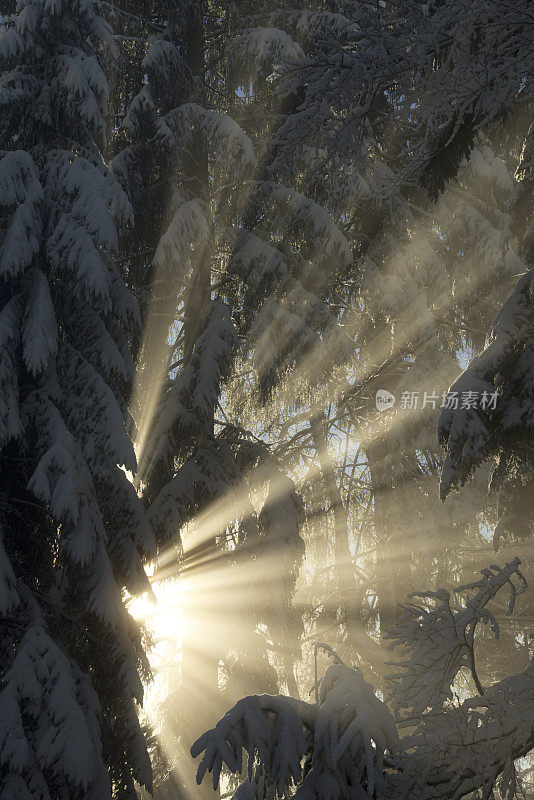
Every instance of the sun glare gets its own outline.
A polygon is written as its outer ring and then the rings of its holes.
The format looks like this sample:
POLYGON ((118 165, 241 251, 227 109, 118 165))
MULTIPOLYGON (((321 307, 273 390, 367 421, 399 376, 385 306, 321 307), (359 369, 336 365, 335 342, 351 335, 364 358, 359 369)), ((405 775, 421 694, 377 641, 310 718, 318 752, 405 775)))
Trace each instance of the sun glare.
POLYGON ((153 598, 148 593, 132 597, 127 604, 128 611, 135 620, 145 626, 152 640, 153 644, 148 653, 153 679, 145 688, 144 712, 149 719, 154 717, 158 707, 171 689, 171 684, 176 681, 176 677, 170 674, 170 665, 174 664, 174 671, 178 671, 186 624, 184 617, 183 601, 184 595, 184 578, 175 576, 165 580, 154 579, 154 565, 150 565, 149 572, 152 584, 153 598))

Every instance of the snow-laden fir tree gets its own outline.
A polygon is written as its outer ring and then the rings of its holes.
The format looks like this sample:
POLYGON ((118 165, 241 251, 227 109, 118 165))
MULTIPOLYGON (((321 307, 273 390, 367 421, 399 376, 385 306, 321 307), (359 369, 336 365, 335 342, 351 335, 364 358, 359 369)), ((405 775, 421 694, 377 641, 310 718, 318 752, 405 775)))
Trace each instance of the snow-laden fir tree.
MULTIPOLYGON (((303 548, 299 532, 301 505, 293 486, 267 448, 248 433, 239 409, 244 384, 229 385, 228 378, 247 370, 258 390, 244 389, 255 401, 267 398, 281 379, 312 355, 321 369, 314 382, 328 373, 330 363, 346 359, 349 350, 324 299, 330 273, 350 264, 352 257, 346 239, 323 208, 292 187, 271 180, 265 163, 272 155, 266 147, 270 127, 286 117, 295 101, 285 101, 268 91, 267 79, 275 63, 298 56, 332 15, 307 12, 277 16, 277 3, 272 3, 261 27, 247 4, 231 7, 190 2, 179 8, 162 2, 149 20, 141 8, 134 20, 116 11, 117 24, 131 26, 131 32, 146 37, 146 50, 139 56, 138 91, 130 100, 112 167, 133 204, 137 236, 128 250, 129 275, 140 295, 146 334, 140 345, 140 374, 135 413, 140 421, 140 469, 144 500, 161 547, 168 545, 192 522, 219 565, 228 564, 228 579, 248 593, 240 619, 219 620, 219 633, 209 632, 206 650, 183 659, 192 679, 206 671, 213 686, 217 685, 219 659, 223 659, 227 686, 233 685, 231 672, 261 688, 271 688, 277 679, 265 656, 265 629, 289 683, 294 687, 293 660, 298 654, 299 624, 288 606, 303 548), (223 521, 211 529, 206 521, 217 518, 214 509, 224 510, 223 521), (249 497, 259 483, 261 503, 254 508, 249 497), (143 425, 143 408, 152 405, 156 413, 143 425), (273 602, 259 602, 267 585, 273 602), (263 642, 258 640, 257 625, 263 625, 263 642), (280 644, 284 638, 293 642, 289 650, 280 644), (247 55, 237 66, 235 52, 247 55), (296 624, 293 636, 283 632, 296 624), (292 29, 300 44, 282 26, 292 29)), ((191 611, 197 629, 208 628, 200 610, 191 611)))
POLYGON ((412 575, 426 562, 426 569, 444 575, 450 559, 456 559, 455 550, 478 536, 478 517, 489 518, 483 478, 443 509, 439 501, 438 480, 441 453, 434 432, 448 386, 459 371, 458 358, 480 343, 480 328, 488 322, 488 314, 494 313, 522 264, 511 228, 513 217, 510 212, 516 186, 506 164, 485 145, 479 144, 434 205, 420 194, 404 204, 400 198, 387 230, 369 245, 363 264, 362 292, 364 325, 358 336, 361 345, 360 368, 381 360, 385 363, 371 383, 375 389, 388 389, 397 399, 391 413, 365 411, 369 441, 366 447, 373 493, 376 536, 379 542, 378 581, 381 585, 380 617, 383 623, 412 583, 412 575))
POLYGON ((499 520, 494 533, 494 542, 497 547, 502 535, 523 536, 532 534, 534 511, 532 504, 533 468, 532 454, 533 432, 532 404, 533 400, 533 349, 532 324, 533 320, 532 223, 532 133, 529 129, 517 169, 518 182, 512 209, 512 227, 522 259, 516 259, 517 274, 524 273, 493 322, 486 337, 485 348, 450 387, 451 407, 442 413, 438 435, 447 452, 441 482, 441 491, 443 499, 470 478, 481 464, 488 461, 492 465, 489 486, 498 496, 499 520), (474 408, 463 408, 454 401, 470 392, 481 399, 474 408), (483 402, 482 398, 497 398, 491 402, 483 402))
POLYGON ((132 219, 131 203, 102 158, 108 88, 106 73, 114 56, 113 36, 96 3, 66 0, 56 3, 21 0, 13 14, 3 10, 0 32, 0 103, 2 110, 0 168, 1 242, 0 247, 0 336, 1 340, 0 465, 2 480, 0 570, 0 797, 21 800, 135 798, 135 782, 151 788, 151 768, 136 711, 143 698, 142 678, 148 678, 139 629, 125 610, 121 593, 149 590, 141 559, 154 553, 154 537, 126 471, 136 472, 136 459, 126 429, 126 402, 134 370, 127 336, 139 322, 138 308, 115 262, 120 232, 132 219))
MULTIPOLYGON (((227 378, 247 369, 258 390, 244 390, 256 400, 267 398, 278 381, 320 347, 323 378, 331 362, 347 358, 347 343, 323 299, 329 272, 351 262, 347 241, 325 211, 294 188, 270 180, 266 166, 270 128, 286 116, 293 103, 271 95, 266 81, 276 62, 299 56, 330 14, 292 14, 281 20, 299 36, 301 45, 277 24, 275 2, 260 26, 247 4, 205 6, 196 0, 179 6, 160 2, 149 16, 144 8, 113 11, 113 26, 126 34, 125 52, 135 56, 127 68, 139 81, 132 95, 125 88, 112 99, 113 108, 129 103, 121 131, 114 131, 117 153, 111 166, 133 205, 135 233, 123 252, 130 280, 140 300, 144 335, 137 343, 140 371, 132 412, 139 423, 140 478, 144 501, 160 547, 175 547, 180 533, 203 539, 197 554, 226 570, 225 583, 235 584, 235 607, 213 627, 208 611, 192 597, 186 616, 206 645, 200 652, 193 642, 184 644, 183 682, 204 680, 215 705, 222 659, 225 693, 235 699, 242 688, 275 690, 280 679, 296 690, 293 663, 299 652, 300 624, 289 606, 304 546, 300 537, 301 505, 293 484, 264 444, 251 435, 238 409, 243 385, 229 386, 227 378), (275 651, 278 677, 267 657, 266 643, 275 651), (330 351, 321 343, 324 336, 333 344, 330 351), (236 51, 247 55, 237 66, 236 51), (254 490, 259 503, 250 502, 254 490)), ((184 720, 180 734, 201 723, 195 708, 196 719, 184 720)), ((175 707, 183 705, 177 690, 175 707)), ((187 701, 188 690, 182 686, 182 698, 187 701)))

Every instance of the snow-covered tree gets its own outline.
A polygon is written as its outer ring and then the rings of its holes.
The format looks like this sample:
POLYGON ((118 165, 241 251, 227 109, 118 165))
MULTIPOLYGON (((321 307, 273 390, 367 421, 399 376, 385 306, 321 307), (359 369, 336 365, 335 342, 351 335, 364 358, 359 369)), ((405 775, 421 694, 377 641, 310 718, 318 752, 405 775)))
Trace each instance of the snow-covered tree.
MULTIPOLYGON (((458 370, 454 359, 468 344, 479 347, 489 308, 497 308, 512 276, 523 271, 528 261, 517 241, 517 212, 511 212, 517 190, 507 167, 513 159, 510 131, 520 130, 521 105, 529 109, 531 48, 525 46, 524 31, 531 14, 528 4, 501 5, 447 2, 438 4, 403 4, 402 8, 359 3, 351 41, 333 45, 323 59, 302 58, 278 71, 289 89, 305 85, 305 99, 280 131, 279 169, 292 169, 288 154, 301 147, 300 181, 323 193, 326 205, 341 222, 355 253, 361 255, 362 281, 352 276, 353 293, 341 294, 342 300, 358 304, 361 323, 356 341, 363 380, 376 371, 377 377, 368 389, 388 388, 399 399, 402 393, 445 388, 458 370), (487 150, 493 138, 496 152, 510 151, 505 162, 487 150), (446 188, 437 208, 428 202, 420 188, 435 198, 446 188), (479 133, 482 128, 490 134, 486 142, 479 133), (486 316, 477 322, 477 308, 486 316)), ((435 443, 431 404, 423 415, 419 410, 405 426, 399 413, 392 417, 393 436, 385 435, 380 414, 366 430, 376 524, 384 536, 377 558, 395 551, 396 558, 378 578, 386 606, 396 606, 387 596, 396 583, 409 576, 411 566, 398 555, 398 549, 432 552, 432 534, 447 530, 447 542, 465 526, 469 503, 461 499, 456 513, 440 512, 435 487, 439 456, 435 443)), ((351 409, 354 415, 372 416, 361 408, 351 409)))
POLYGON ((141 560, 154 553, 154 536, 125 470, 135 472, 136 460, 126 427, 129 423, 126 402, 134 371, 127 341, 139 320, 138 308, 115 261, 121 230, 133 219, 130 202, 102 157, 108 85, 106 74, 115 52, 112 34, 96 3, 21 1, 13 14, 3 11, 0 31, 1 103, 0 201, 1 213, 0 276, 1 381, 0 466, 2 477, 1 529, 0 794, 4 798, 134 798, 134 782, 151 788, 151 768, 135 708, 143 699, 142 679, 149 677, 140 632, 124 608, 122 594, 150 589, 141 560))
POLYGON ((532 533, 534 510, 531 503, 533 474, 532 449, 532 407, 533 399, 532 366, 532 303, 533 289, 532 254, 530 242, 531 215, 523 216, 528 209, 528 200, 532 195, 532 169, 530 161, 531 132, 525 141, 517 172, 519 180, 512 212, 513 230, 517 237, 522 260, 517 271, 524 273, 492 324, 486 338, 485 347, 450 388, 451 397, 474 391, 482 397, 496 396, 496 402, 479 404, 477 408, 451 408, 443 412, 440 422, 439 435, 447 453, 443 469, 441 490, 443 498, 464 483, 485 460, 491 463, 490 489, 498 493, 499 507, 499 521, 494 534, 496 546, 502 534, 524 536, 532 533))
POLYGON ((177 545, 181 533, 204 540, 201 552, 227 571, 225 582, 236 584, 236 604, 212 632, 208 611, 190 609, 193 628, 205 632, 210 645, 200 652, 184 648, 183 670, 193 682, 208 674, 211 689, 217 690, 220 659, 225 690, 237 697, 245 681, 253 689, 273 690, 278 679, 267 657, 267 646, 273 650, 281 681, 295 689, 294 660, 299 654, 300 625, 290 603, 304 546, 300 537, 301 504, 283 463, 272 456, 266 439, 259 443, 251 433, 240 403, 248 396, 260 408, 283 382, 320 352, 312 383, 316 384, 350 354, 350 343, 328 307, 329 275, 348 267, 353 258, 347 240, 326 211, 292 184, 270 179, 268 164, 273 156, 268 136, 292 110, 296 98, 282 98, 271 91, 268 78, 277 63, 299 56, 328 31, 334 14, 305 11, 279 15, 279 3, 271 2, 260 22, 248 3, 207 5, 194 1, 179 5, 162 1, 149 11, 140 6, 112 10, 112 23, 130 60, 125 69, 138 81, 116 91, 111 103, 125 119, 114 133, 112 170, 128 195, 134 211, 134 235, 124 240, 123 258, 128 265, 128 278, 140 302, 144 333, 136 342, 139 374, 131 412, 138 423, 139 478, 147 513, 161 549, 177 545), (248 371, 252 378, 252 392, 240 378, 248 371), (273 601, 263 602, 267 590, 273 601), (237 64, 236 51, 245 56, 237 64))

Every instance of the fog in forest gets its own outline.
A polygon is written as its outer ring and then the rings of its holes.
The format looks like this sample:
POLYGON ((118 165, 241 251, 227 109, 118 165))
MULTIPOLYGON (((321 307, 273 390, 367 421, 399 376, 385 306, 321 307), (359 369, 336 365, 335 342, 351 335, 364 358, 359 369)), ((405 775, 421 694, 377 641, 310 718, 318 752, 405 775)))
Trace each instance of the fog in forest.
POLYGON ((0 4, 0 463, 0 800, 461 800, 521 800, 534 797, 533 533, 534 529, 534 15, 531 3, 499 0, 337 0, 329 2, 174 0, 7 0, 0 4))

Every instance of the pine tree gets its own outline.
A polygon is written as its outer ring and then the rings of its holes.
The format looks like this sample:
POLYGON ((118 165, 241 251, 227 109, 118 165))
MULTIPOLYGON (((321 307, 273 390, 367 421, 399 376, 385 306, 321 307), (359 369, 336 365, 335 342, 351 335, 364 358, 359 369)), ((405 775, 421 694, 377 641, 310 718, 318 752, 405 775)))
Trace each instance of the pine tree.
POLYGON ((299 652, 298 620, 289 607, 304 546, 299 534, 301 507, 293 485, 267 448, 247 432, 239 407, 243 385, 233 376, 241 362, 254 374, 254 398, 266 403, 275 388, 327 339, 332 348, 316 383, 329 372, 331 363, 347 358, 348 344, 324 300, 328 282, 315 277, 350 264, 352 256, 346 240, 324 209, 294 188, 272 180, 264 165, 273 154, 263 146, 273 118, 284 120, 294 102, 271 97, 266 80, 276 62, 298 56, 332 14, 282 14, 274 2, 261 28, 246 4, 234 10, 192 2, 178 9, 162 2, 148 21, 141 8, 130 24, 138 37, 146 37, 146 49, 138 63, 139 90, 130 100, 112 167, 133 204, 137 237, 128 243, 129 277, 139 296, 146 333, 138 348, 140 373, 133 411, 139 422, 140 479, 149 516, 161 548, 171 545, 187 527, 205 538, 202 557, 216 558, 247 599, 240 614, 219 621, 217 633, 198 608, 190 609, 191 622, 209 644, 201 653, 184 655, 184 668, 193 680, 204 671, 217 689, 219 659, 224 661, 226 691, 247 679, 255 689, 275 689, 278 678, 265 654, 266 636, 277 651, 283 679, 294 688, 293 663, 299 652), (257 484, 265 500, 256 510, 249 497, 257 484), (265 605, 259 588, 269 586, 274 602, 265 605), (211 68, 225 38, 226 42, 219 71, 211 68), (233 53, 244 50, 246 57, 237 69, 233 53), (250 102, 244 105, 241 94, 251 91, 250 102), (217 523, 217 508, 225 511, 217 523), (265 633, 258 641, 258 625, 265 633))
POLYGON ((532 533, 531 487, 532 483, 531 432, 532 381, 530 364, 531 338, 532 252, 528 209, 532 196, 532 173, 529 151, 532 135, 530 130, 525 139, 516 174, 519 180, 514 194, 510 218, 510 228, 515 237, 521 257, 514 260, 515 275, 524 273, 493 322, 486 337, 485 347, 450 388, 450 393, 475 392, 483 396, 496 398, 496 402, 479 404, 475 409, 450 408, 442 413, 439 434, 447 454, 442 474, 441 489, 443 499, 465 482, 485 460, 492 464, 489 486, 498 496, 499 520, 494 533, 494 543, 498 547, 501 536, 522 537, 532 533))
POLYGON ((139 321, 139 311, 115 261, 121 229, 132 221, 132 211, 126 195, 102 158, 108 85, 105 74, 114 56, 114 37, 94 2, 39 3, 19 2, 15 14, 3 13, 0 33, 2 136, 0 167, 2 377, 0 406, 2 493, 0 719, 0 793, 3 798, 134 798, 134 781, 151 788, 151 768, 135 708, 143 699, 142 679, 149 678, 139 630, 124 608, 122 593, 150 589, 141 560, 154 553, 154 537, 136 493, 124 472, 136 470, 135 454, 126 431, 128 416, 126 401, 134 370, 127 339, 139 321))

